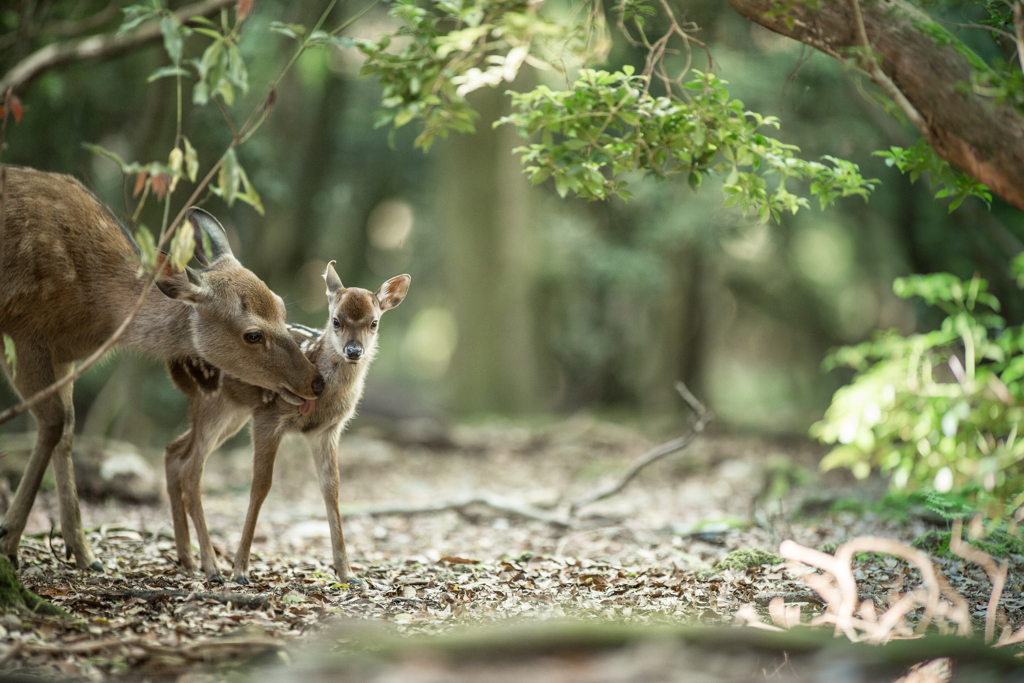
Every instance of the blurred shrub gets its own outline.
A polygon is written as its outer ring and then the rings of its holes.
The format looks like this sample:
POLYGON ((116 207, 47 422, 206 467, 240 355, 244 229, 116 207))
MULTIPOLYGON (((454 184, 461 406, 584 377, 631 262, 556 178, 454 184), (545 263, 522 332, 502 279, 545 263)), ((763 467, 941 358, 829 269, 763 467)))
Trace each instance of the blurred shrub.
MULTIPOLYGON (((858 478, 864 478, 877 466, 896 489, 931 488, 940 493, 961 490, 969 492, 975 506, 997 516, 1004 501, 1016 507, 1024 501, 1024 439, 1018 439, 1018 426, 1024 412, 1019 402, 1024 389, 1024 328, 1007 325, 999 314, 999 301, 987 291, 987 282, 977 276, 968 282, 946 273, 897 279, 894 284, 894 292, 903 298, 918 297, 946 314, 938 330, 905 336, 891 330, 866 343, 838 349, 826 361, 826 367, 847 365, 858 371, 853 382, 837 391, 824 418, 812 427, 812 436, 836 446, 822 462, 823 468, 849 467, 858 478)), ((1014 270, 1021 272, 1022 260, 1017 259, 1014 270)))

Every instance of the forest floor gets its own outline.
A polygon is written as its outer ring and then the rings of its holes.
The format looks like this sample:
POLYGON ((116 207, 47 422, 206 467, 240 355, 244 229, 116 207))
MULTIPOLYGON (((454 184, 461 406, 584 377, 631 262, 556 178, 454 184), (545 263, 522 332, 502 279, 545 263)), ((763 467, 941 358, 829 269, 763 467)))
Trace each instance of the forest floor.
MULTIPOLYGON (((782 538, 818 548, 860 536, 880 536, 907 543, 945 525, 918 509, 890 515, 871 510, 885 491, 881 481, 856 482, 841 472, 819 473, 820 446, 712 434, 647 469, 618 495, 580 509, 572 526, 519 517, 480 504, 426 514, 365 514, 383 505, 432 506, 486 494, 565 519, 566 503, 607 484, 656 443, 625 427, 581 417, 538 429, 496 423, 437 431, 361 428, 343 438, 340 456, 345 537, 359 585, 341 585, 334 579, 324 505, 303 440, 286 440, 278 459, 274 485, 258 523, 248 586, 183 575, 177 565, 166 500, 146 506, 115 501, 82 502, 88 538, 107 569, 102 573, 82 572, 62 560, 62 540, 48 537, 57 504, 52 492, 40 495, 20 550, 22 582, 71 614, 71 618, 0 616, 0 681, 13 676, 77 679, 217 680, 275 666, 275 680, 477 681, 482 680, 682 680, 680 672, 704 672, 697 680, 777 679, 783 664, 794 681, 823 665, 735 653, 720 661, 704 656, 709 646, 665 647, 664 640, 621 635, 631 626, 682 628, 735 625, 740 607, 750 604, 767 624, 767 604, 777 596, 802 607, 804 621, 823 610, 822 601, 792 571, 770 561, 743 571, 715 568, 731 550, 755 548, 777 553, 782 538), (617 647, 587 656, 577 641, 568 654, 519 658, 495 668, 483 661, 446 659, 429 650, 438 637, 491 639, 486 648, 520 652, 522 630, 547 646, 565 636, 559 624, 594 626, 617 647), (416 643, 415 653, 379 659, 381 651, 400 651, 402 642, 416 643)), ((245 447, 214 453, 206 468, 204 504, 221 566, 227 577, 247 505, 251 451, 245 447)), ((895 558, 869 555, 854 562, 859 593, 883 605, 894 588, 915 586, 917 572, 895 558)), ((982 626, 991 587, 983 569, 947 555, 934 562, 967 603, 976 627, 982 626)), ((1010 555, 1010 575, 1000 604, 999 625, 1018 626, 1024 621, 1024 557, 1010 555)), ((877 681, 896 678, 878 669, 877 681)))

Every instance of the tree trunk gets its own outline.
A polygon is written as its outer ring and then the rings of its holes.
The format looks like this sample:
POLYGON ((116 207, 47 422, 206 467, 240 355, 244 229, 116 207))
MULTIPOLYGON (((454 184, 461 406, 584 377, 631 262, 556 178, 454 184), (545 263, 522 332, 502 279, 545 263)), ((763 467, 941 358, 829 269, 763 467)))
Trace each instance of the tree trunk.
POLYGON ((527 412, 538 406, 539 362, 534 335, 534 307, 531 300, 534 281, 531 265, 531 224, 529 214, 529 185, 512 150, 516 143, 515 132, 507 125, 494 130, 491 123, 508 112, 507 98, 497 89, 484 89, 473 94, 471 102, 480 115, 474 134, 453 134, 437 146, 442 154, 439 193, 445 230, 445 259, 450 300, 458 330, 458 345, 452 361, 453 387, 452 406, 458 413, 527 412))
MULTIPOLYGON (((922 133, 940 156, 983 183, 1004 200, 1024 211, 1024 118, 1011 103, 981 96, 971 91, 972 73, 989 71, 982 60, 924 11, 904 0, 881 0, 860 3, 867 36, 878 58, 882 72, 916 109, 924 121, 922 133)), ((769 16, 768 11, 779 9, 779 0, 729 0, 741 15, 773 31, 799 41, 838 59, 846 60, 848 49, 861 47, 851 3, 846 0, 822 0, 820 9, 812 9, 799 2, 780 14, 769 16)))

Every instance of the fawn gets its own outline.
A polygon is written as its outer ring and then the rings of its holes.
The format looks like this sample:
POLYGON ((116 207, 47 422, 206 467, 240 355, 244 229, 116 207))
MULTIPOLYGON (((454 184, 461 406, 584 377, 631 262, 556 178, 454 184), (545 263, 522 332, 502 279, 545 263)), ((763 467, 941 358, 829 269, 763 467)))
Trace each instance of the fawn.
MULTIPOLYGON (((10 336, 16 348, 16 366, 0 359, 7 376, 20 396, 27 398, 73 372, 75 363, 96 351, 125 320, 143 291, 144 280, 138 276, 139 247, 107 207, 73 177, 6 165, 0 243, 0 332, 10 336)), ((186 215, 197 245, 195 256, 205 268, 175 273, 164 258, 156 284, 159 290, 148 293, 145 303, 118 343, 164 358, 206 362, 245 381, 272 391, 309 412, 324 380, 288 331, 283 301, 234 258, 221 225, 207 212, 194 208, 186 215), (213 259, 206 259, 202 235, 207 235, 213 259)), ((71 384, 30 408, 38 427, 38 440, 0 531, 0 549, 17 565, 17 548, 47 464, 53 459, 62 528, 68 558, 74 556, 78 567, 103 570, 85 539, 74 478, 72 451, 74 413, 71 384)))
POLYGON ((165 454, 166 479, 172 512, 177 553, 183 570, 189 573, 195 571, 186 513, 192 517, 199 545, 201 568, 208 579, 222 581, 205 521, 200 494, 202 473, 208 454, 241 428, 252 416, 252 438, 254 446, 253 477, 250 500, 240 543, 233 562, 232 579, 247 584, 249 556, 259 511, 271 487, 275 457, 284 433, 300 431, 310 443, 330 528, 335 571, 340 581, 349 581, 350 569, 341 526, 337 450, 340 434, 354 413, 362 394, 367 370, 376 353, 378 324, 382 313, 399 305, 407 294, 411 279, 409 275, 399 275, 385 282, 376 293, 355 287, 344 288, 331 260, 324 274, 329 302, 329 318, 325 330, 316 330, 292 324, 292 331, 303 350, 325 379, 325 386, 309 415, 279 400, 277 395, 223 374, 216 383, 199 381, 199 373, 188 371, 179 360, 168 363, 173 383, 188 397, 191 428, 167 446, 165 454))

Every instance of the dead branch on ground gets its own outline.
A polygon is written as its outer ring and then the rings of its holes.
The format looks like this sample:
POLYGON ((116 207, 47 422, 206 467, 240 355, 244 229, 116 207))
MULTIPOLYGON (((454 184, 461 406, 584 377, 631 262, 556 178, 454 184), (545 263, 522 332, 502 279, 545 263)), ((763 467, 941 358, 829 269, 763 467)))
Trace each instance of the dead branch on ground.
POLYGON ((675 384, 677 390, 693 411, 690 428, 684 435, 650 450, 638 459, 621 478, 608 487, 576 500, 570 505, 570 515, 574 516, 581 507, 606 499, 620 492, 646 467, 688 446, 705 428, 714 418, 714 414, 710 411, 693 395, 681 380, 675 384))
POLYGON ((342 509, 342 517, 348 517, 364 515, 375 516, 410 516, 454 511, 464 515, 474 506, 486 507, 500 513, 543 522, 566 529, 581 530, 617 523, 620 519, 601 519, 584 522, 511 501, 502 497, 485 494, 473 494, 463 498, 418 506, 412 505, 395 504, 356 508, 342 509))

